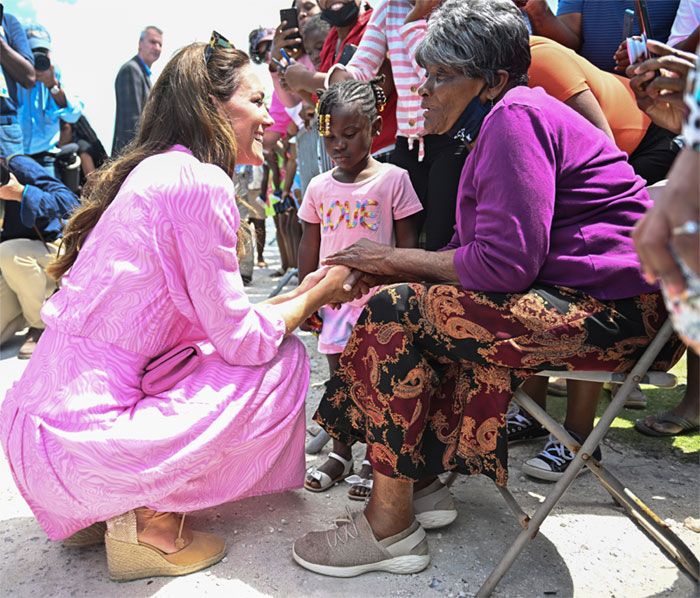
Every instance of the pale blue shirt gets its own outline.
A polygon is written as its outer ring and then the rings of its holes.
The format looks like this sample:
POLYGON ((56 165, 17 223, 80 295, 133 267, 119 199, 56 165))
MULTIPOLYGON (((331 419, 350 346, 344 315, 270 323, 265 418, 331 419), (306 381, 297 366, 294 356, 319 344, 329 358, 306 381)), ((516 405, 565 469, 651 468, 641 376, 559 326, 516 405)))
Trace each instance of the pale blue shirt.
MULTIPOLYGON (((60 119, 70 124, 75 123, 80 117, 84 108, 83 102, 74 96, 67 96, 67 107, 61 108, 57 105, 48 88, 42 82, 38 82, 29 90, 20 87, 18 91, 20 95, 18 116, 23 135, 25 154, 31 155, 52 150, 57 147, 60 133, 60 119)), ((57 80, 61 85, 61 77, 60 72, 56 67, 55 74, 57 80)))

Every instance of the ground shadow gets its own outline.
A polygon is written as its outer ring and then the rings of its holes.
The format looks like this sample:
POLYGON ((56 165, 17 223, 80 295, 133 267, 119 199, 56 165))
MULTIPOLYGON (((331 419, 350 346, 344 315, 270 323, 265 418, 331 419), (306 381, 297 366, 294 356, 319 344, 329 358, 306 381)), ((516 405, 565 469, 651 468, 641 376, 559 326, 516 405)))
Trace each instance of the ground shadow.
POLYGON ((0 360, 10 359, 16 357, 20 348, 24 341, 24 335, 16 334, 7 341, 0 345, 0 360))
MULTIPOLYGON (((22 597, 45 595, 149 596, 167 588, 167 594, 177 595, 182 591, 199 589, 208 595, 217 595, 217 586, 224 595, 232 595, 232 584, 241 590, 235 595, 310 596, 353 596, 363 594, 378 596, 416 595, 416 587, 423 588, 421 594, 435 592, 457 595, 473 595, 518 529, 502 503, 494 501, 490 486, 471 488, 469 504, 460 503, 460 518, 446 531, 428 534, 434 561, 427 570, 414 576, 370 574, 354 579, 336 579, 319 576, 299 568, 291 559, 291 546, 294 539, 311 529, 322 529, 331 526, 331 513, 342 514, 346 488, 337 487, 326 495, 312 495, 301 491, 249 499, 193 514, 192 526, 224 535, 230 544, 227 560, 204 572, 183 578, 161 578, 118 584, 108 581, 104 551, 101 547, 77 550, 63 548, 59 543, 49 542, 35 520, 26 516, 0 522, 0 540, 3 554, 0 575, 4 594, 22 597), (316 504, 324 502, 323 515, 316 504), (337 511, 328 504, 338 503, 337 511)), ((505 595, 541 595, 546 589, 564 597, 573 594, 573 585, 565 563, 545 534, 540 534, 515 564, 498 591, 505 595), (534 559, 547 562, 547 576, 532 576, 534 559)), ((455 489, 462 496, 462 486, 455 489)))
POLYGON ((103 546, 79 549, 64 548, 61 543, 50 541, 33 517, 19 517, 0 521, 0 542, 2 553, 0 562, 0 588, 3 596, 34 598, 38 596, 84 596, 117 597, 126 595, 138 598, 150 596, 168 584, 172 580, 165 578, 157 578, 125 584, 119 584, 108 581, 105 552, 103 546))

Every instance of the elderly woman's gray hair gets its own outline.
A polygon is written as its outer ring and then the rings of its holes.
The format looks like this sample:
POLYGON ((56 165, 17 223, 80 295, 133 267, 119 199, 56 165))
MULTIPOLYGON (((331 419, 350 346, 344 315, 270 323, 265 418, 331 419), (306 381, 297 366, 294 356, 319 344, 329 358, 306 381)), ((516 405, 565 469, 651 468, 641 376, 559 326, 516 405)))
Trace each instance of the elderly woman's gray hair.
POLYGON ((529 34, 523 16, 511 0, 446 0, 430 17, 426 36, 419 46, 416 55, 417 62, 424 67, 428 65, 440 65, 457 70, 470 77, 482 77, 490 87, 497 83, 497 70, 507 70, 511 81, 517 84, 527 84, 527 74, 530 64, 529 34))

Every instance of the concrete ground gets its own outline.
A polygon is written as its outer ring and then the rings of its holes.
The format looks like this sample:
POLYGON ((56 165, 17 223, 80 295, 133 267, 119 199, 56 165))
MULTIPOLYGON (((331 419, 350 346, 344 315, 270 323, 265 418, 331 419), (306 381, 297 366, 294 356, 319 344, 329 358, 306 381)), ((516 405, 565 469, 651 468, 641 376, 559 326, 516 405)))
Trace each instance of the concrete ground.
MULTIPOLYGON (((357 508, 360 503, 348 501, 345 483, 318 495, 303 490, 245 500, 194 514, 189 520, 193 527, 225 536, 230 546, 227 558, 207 571, 180 578, 157 578, 120 584, 108 581, 103 548, 72 550, 48 541, 14 486, 7 462, 0 455, 0 596, 35 598, 39 596, 325 596, 398 596, 455 597, 473 596, 520 530, 493 484, 485 478, 461 478, 452 486, 460 514, 456 522, 439 532, 428 532, 433 563, 423 573, 406 576, 371 574, 352 579, 325 578, 303 570, 291 560, 292 541, 309 530, 327 528, 346 507, 357 508)), ((588 472, 576 481, 495 591, 497 596, 617 597, 696 596, 699 589, 622 512, 588 472)), ((686 517, 698 517, 698 462, 669 453, 647 454, 627 446, 606 442, 603 447, 604 463, 650 505, 695 552, 700 554, 700 535, 683 526, 686 517)), ((525 510, 532 512, 552 487, 523 476, 519 464, 542 448, 539 443, 514 446, 510 453, 511 490, 525 510)), ((309 419, 320 398, 327 369, 324 358, 316 352, 314 336, 299 333, 311 356, 312 376, 307 408, 309 419)), ((26 365, 14 357, 21 341, 19 337, 0 352, 0 400, 26 365)), ((275 247, 267 247, 270 269, 255 271, 254 284, 248 288, 254 301, 265 298, 277 282, 268 275, 279 263, 275 247)), ((306 457, 309 464, 324 461, 328 446, 319 457, 306 457)), ((356 447, 356 465, 359 469, 363 449, 356 447)))

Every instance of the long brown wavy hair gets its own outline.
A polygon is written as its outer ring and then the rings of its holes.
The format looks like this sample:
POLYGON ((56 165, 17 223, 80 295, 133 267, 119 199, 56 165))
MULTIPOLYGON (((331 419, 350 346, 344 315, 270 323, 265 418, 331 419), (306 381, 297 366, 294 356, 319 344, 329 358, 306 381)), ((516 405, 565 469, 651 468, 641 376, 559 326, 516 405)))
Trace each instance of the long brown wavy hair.
POLYGON ((228 119, 221 115, 214 100, 224 102, 231 98, 238 86, 241 69, 251 61, 243 51, 216 47, 206 64, 204 53, 205 44, 195 43, 180 49, 167 64, 150 93, 142 114, 137 137, 124 149, 122 154, 91 174, 84 189, 82 205, 72 216, 66 226, 62 242, 62 253, 47 268, 48 274, 57 280, 73 265, 86 238, 117 194, 126 177, 145 158, 164 152, 177 143, 187 147, 199 161, 218 165, 231 177, 234 171, 237 147, 233 129, 228 119))

